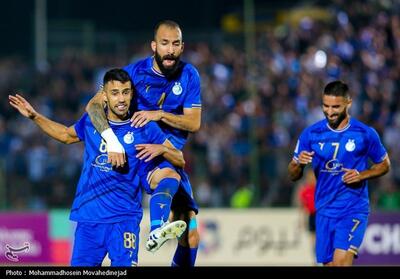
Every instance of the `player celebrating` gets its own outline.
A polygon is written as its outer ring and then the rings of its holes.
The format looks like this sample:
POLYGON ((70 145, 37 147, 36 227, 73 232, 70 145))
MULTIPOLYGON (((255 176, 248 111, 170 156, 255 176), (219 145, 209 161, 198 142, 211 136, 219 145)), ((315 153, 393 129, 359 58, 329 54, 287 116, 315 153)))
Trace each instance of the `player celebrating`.
MULTIPOLYGON (((138 111, 132 116, 132 124, 136 127, 142 127, 151 121, 158 121, 163 131, 171 135, 170 141, 177 149, 182 149, 187 139, 188 132, 195 132, 200 128, 201 118, 200 79, 197 70, 190 64, 180 61, 184 46, 181 29, 178 24, 172 21, 166 20, 155 25, 154 38, 150 45, 155 55, 124 67, 132 79, 136 91, 138 111)), ((168 217, 171 209, 173 213, 173 219, 185 220, 189 225, 189 230, 180 240, 172 263, 173 266, 194 266, 199 240, 196 219, 198 208, 194 200, 190 183, 187 174, 183 171, 165 163, 155 167, 150 173, 155 182, 151 184, 146 181, 142 181, 147 193, 151 194, 150 207, 151 231, 146 246, 149 251, 157 251, 166 240, 162 235, 164 230, 168 228, 168 217), (182 181, 178 185, 175 178, 178 174, 182 181)), ((111 147, 109 154, 110 160, 116 165, 124 164, 122 154, 123 150, 107 124, 101 98, 98 93, 88 104, 87 110, 97 130, 102 134, 106 141, 111 147)))
MULTIPOLYGON (((61 142, 69 144, 81 141, 85 142, 84 164, 71 211, 70 219, 77 222, 74 245, 71 262, 72 266, 99 266, 108 252, 112 266, 132 266, 137 264, 139 236, 139 225, 142 217, 141 192, 139 188, 134 186, 132 182, 139 170, 142 174, 151 166, 153 159, 158 160, 160 155, 169 160, 178 167, 184 167, 184 159, 181 151, 174 149, 164 133, 160 129, 156 123, 140 128, 131 127, 129 119, 129 108, 132 97, 132 84, 129 76, 123 69, 114 69, 107 72, 104 77, 104 91, 103 96, 107 101, 107 114, 109 122, 118 139, 122 142, 127 156, 127 164, 122 168, 116 168, 107 163, 107 145, 95 129, 86 113, 82 117, 76 124, 70 127, 54 122, 35 111, 33 107, 20 95, 9 96, 10 104, 19 111, 22 115, 31 119, 49 136, 61 142)), ((182 227, 171 228, 170 234, 182 234, 186 227, 185 223, 182 227)))
POLYGON ((322 98, 322 108, 326 118, 305 129, 301 134, 295 150, 293 160, 289 163, 288 170, 290 177, 293 181, 300 179, 303 174, 303 169, 307 164, 311 164, 317 179, 315 196, 316 216, 316 252, 317 262, 330 266, 345 266, 352 265, 354 256, 356 256, 366 230, 369 211, 369 204, 367 180, 373 178, 382 176, 389 171, 390 165, 389 157, 375 130, 355 119, 350 117, 349 112, 352 102, 347 85, 340 81, 335 81, 326 85, 322 98), (368 169, 368 161, 369 157, 373 163, 368 169))

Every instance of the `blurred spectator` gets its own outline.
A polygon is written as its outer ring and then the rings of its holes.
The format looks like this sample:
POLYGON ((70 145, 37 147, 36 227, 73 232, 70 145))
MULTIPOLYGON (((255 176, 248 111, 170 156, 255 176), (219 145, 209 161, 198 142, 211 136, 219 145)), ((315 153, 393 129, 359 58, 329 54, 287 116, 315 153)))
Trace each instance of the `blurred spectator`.
POLYGON ((247 208, 251 207, 251 205, 253 198, 254 193, 252 188, 251 185, 245 185, 238 187, 238 188, 233 194, 231 198, 230 204, 232 208, 247 208))
POLYGON ((379 187, 378 194, 377 206, 380 210, 391 211, 396 211, 400 210, 400 191, 397 189, 395 184, 390 180, 387 181, 383 180, 384 182, 380 188, 379 187))

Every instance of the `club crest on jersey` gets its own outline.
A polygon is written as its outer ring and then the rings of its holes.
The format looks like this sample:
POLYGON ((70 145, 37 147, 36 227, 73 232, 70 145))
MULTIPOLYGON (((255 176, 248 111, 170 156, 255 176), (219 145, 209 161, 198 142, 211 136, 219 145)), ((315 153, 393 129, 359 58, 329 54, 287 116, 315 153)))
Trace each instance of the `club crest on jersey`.
POLYGON ((349 139, 345 146, 345 149, 349 152, 350 152, 354 151, 356 146, 354 142, 354 139, 349 139))
POLYGON ((175 84, 172 89, 172 91, 175 95, 179 95, 181 94, 183 90, 181 86, 180 82, 175 82, 175 84))
POLYGON ((133 132, 128 132, 128 133, 124 135, 123 139, 126 144, 130 144, 133 143, 134 139, 133 132))

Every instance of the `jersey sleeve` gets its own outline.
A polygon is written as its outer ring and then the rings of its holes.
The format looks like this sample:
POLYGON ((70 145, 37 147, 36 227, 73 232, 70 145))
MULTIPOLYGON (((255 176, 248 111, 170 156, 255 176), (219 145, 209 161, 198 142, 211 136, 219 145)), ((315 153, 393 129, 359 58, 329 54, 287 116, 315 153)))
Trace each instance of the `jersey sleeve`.
POLYGON ((193 70, 191 74, 188 86, 188 91, 183 105, 185 109, 186 108, 201 108, 201 96, 200 91, 201 93, 200 80, 200 76, 198 72, 198 71, 193 68, 193 70))
POLYGON ((136 63, 132 63, 123 67, 123 71, 124 69, 129 75, 132 81, 133 84, 133 78, 136 71, 137 67, 139 63, 137 61, 136 63))
POLYGON ((378 163, 382 162, 385 157, 387 153, 387 152, 381 141, 379 136, 375 129, 374 129, 370 127, 369 133, 368 134, 370 141, 369 149, 368 151, 368 155, 372 160, 374 163, 378 163))
POLYGON ((86 113, 84 113, 80 119, 74 124, 74 128, 77 134, 78 138, 82 141, 86 140, 85 139, 85 124, 87 120, 88 114, 86 113))
POLYGON ((149 141, 146 143, 158 144, 162 144, 169 138, 161 129, 156 122, 151 121, 143 127, 145 127, 146 140, 149 141))
POLYGON ((293 159, 296 161, 298 161, 299 156, 302 151, 311 151, 311 149, 309 145, 309 135, 308 130, 306 130, 302 132, 296 144, 296 147, 295 147, 293 159))

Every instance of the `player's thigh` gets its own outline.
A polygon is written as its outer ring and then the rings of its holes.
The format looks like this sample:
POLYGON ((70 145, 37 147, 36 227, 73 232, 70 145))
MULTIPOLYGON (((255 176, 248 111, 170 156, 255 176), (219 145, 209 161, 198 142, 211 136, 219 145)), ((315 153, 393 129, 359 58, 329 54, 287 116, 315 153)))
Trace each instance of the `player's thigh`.
MULTIPOLYGON (((354 214, 343 217, 339 220, 336 226, 335 235, 334 248, 339 249, 350 252, 356 256, 361 245, 367 226, 368 218, 368 214, 354 214)), ((344 253, 343 257, 346 255, 344 253)))
POLYGON ((113 227, 108 238, 108 249, 109 257, 111 262, 111 266, 136 266, 138 262, 139 240, 140 227, 139 226, 141 218, 132 218, 132 220, 120 222, 113 224, 113 227))
POLYGON ((76 229, 71 261, 71 266, 100 266, 107 252, 107 249, 105 243, 105 238, 107 234, 107 224, 103 224, 87 223, 78 222, 76 229))

